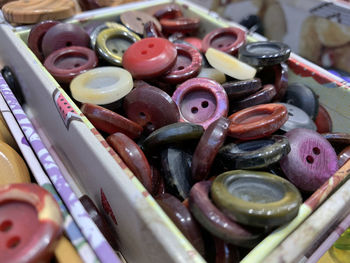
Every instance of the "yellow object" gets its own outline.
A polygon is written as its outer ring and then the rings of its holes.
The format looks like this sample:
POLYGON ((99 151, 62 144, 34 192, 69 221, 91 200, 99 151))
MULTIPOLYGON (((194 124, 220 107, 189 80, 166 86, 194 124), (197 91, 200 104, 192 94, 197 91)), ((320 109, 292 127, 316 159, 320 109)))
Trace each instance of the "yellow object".
POLYGON ((1 113, 0 114, 0 141, 2 141, 6 143, 11 146, 11 147, 17 151, 19 150, 18 147, 18 146, 13 137, 8 127, 6 122, 3 117, 1 113))
POLYGON ((55 258, 57 263, 67 263, 65 262, 74 263, 81 263, 83 262, 79 256, 75 249, 69 241, 68 239, 63 236, 62 236, 60 240, 59 240, 56 248, 54 252, 55 258))
POLYGON ((321 259, 316 263, 349 263, 350 261, 350 250, 346 250, 338 249, 333 246, 321 257, 321 259))

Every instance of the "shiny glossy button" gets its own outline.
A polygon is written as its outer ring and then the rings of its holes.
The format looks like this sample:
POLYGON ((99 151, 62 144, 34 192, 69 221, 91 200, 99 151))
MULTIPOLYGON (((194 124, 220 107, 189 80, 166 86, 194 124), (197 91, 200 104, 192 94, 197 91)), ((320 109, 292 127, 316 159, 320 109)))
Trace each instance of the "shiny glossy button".
POLYGON ((243 62, 232 56, 216 49, 212 48, 208 48, 205 55, 210 65, 214 68, 236 79, 241 80, 253 79, 256 73, 256 69, 243 62))
POLYGON ((52 52, 61 48, 72 46, 80 46, 89 47, 90 42, 90 38, 88 34, 79 26, 74 24, 64 23, 60 23, 55 25, 49 29, 43 37, 42 42, 42 51, 45 57, 51 54, 52 52))
POLYGON ((337 160, 337 156, 333 148, 329 142, 316 132, 308 129, 299 128, 289 131, 284 135, 288 137, 291 147, 291 152, 284 158, 280 162, 282 170, 291 182, 299 188, 305 191, 313 191, 317 189, 331 176, 338 170, 337 160))
POLYGON ((89 32, 90 38, 90 44, 93 50, 94 49, 95 50, 97 38, 101 31, 105 30, 106 29, 110 29, 112 28, 118 31, 122 31, 120 32, 126 31, 130 32, 126 27, 118 23, 112 22, 106 22, 102 23, 100 22, 99 24, 95 25, 94 24, 90 25, 88 24, 85 30, 88 32, 89 32), (92 29, 88 29, 91 28, 92 26, 92 29))
POLYGON ((230 81, 222 84, 222 85, 226 92, 230 101, 233 100, 242 99, 256 92, 262 88, 261 81, 259 78, 255 78, 250 80, 236 81, 230 81))
POLYGON ((105 132, 109 134, 114 134, 112 133, 120 132, 126 135, 132 139, 134 139, 140 136, 143 130, 143 128, 138 124, 112 111, 94 104, 84 103, 81 108, 82 112, 97 129, 105 132))
POLYGON ((146 129, 146 131, 151 132, 159 128, 169 124, 178 122, 180 116, 178 108, 176 104, 168 94, 161 90, 155 87, 150 86, 133 89, 125 98, 124 101, 124 109, 127 117, 140 125, 146 129))
POLYGON ((332 128, 333 124, 332 125, 332 120, 327 110, 323 105, 319 104, 318 113, 315 120, 315 124, 317 128, 317 132, 322 133, 327 133, 332 132, 332 128))
POLYGON ((96 55, 94 51, 88 48, 76 46, 72 46, 70 47, 62 48, 55 51, 50 54, 45 60, 44 65, 45 67, 59 83, 70 83, 71 80, 78 75, 97 66, 98 60, 96 55))
POLYGON ((183 16, 180 6, 176 4, 169 4, 164 7, 157 10, 153 15, 155 17, 159 20, 160 19, 164 18, 173 19, 178 18, 183 16))
POLYGON ((153 191, 152 186, 152 174, 150 166, 144 154, 140 148, 135 142, 125 135, 121 133, 115 133, 107 137, 107 141, 110 145, 120 156, 126 164, 148 191, 150 194, 153 191))
POLYGON ((295 186, 288 181, 280 177, 269 173, 243 170, 237 170, 224 173, 218 176, 213 182, 211 189, 211 195, 214 202, 225 214, 243 224, 259 227, 268 227, 279 226, 292 220, 298 213, 302 200, 300 193, 295 186))
POLYGON ((114 65, 121 66, 124 53, 132 44, 140 40, 139 36, 127 30, 123 30, 115 28, 108 28, 110 29, 105 29, 100 32, 97 37, 96 44, 96 49, 99 55, 104 59, 110 63, 114 65))
POLYGON ((149 14, 142 11, 129 11, 121 14, 120 17, 121 22, 129 29, 138 34, 142 35, 144 30, 144 26, 147 22, 151 21, 155 23, 158 28, 159 31, 163 30, 159 22, 156 18, 149 14))
POLYGON ((231 115, 229 118, 231 122, 229 128, 228 135, 238 139, 247 140, 262 138, 270 135, 277 130, 286 122, 288 118, 287 109, 284 105, 278 104, 263 104, 261 105, 253 106, 237 112, 231 115))
POLYGON ((198 18, 191 18, 181 17, 179 18, 172 19, 164 18, 160 19, 160 23, 162 27, 163 32, 167 34, 171 34, 173 33, 180 32, 184 34, 187 33, 192 33, 198 30, 200 23, 200 19, 198 18))
POLYGON ((208 78, 213 80, 221 84, 222 84, 226 82, 226 78, 225 74, 221 72, 216 69, 212 68, 205 68, 203 67, 200 71, 198 75, 196 76, 199 78, 208 78))
POLYGON ((117 101, 122 98, 129 93, 133 86, 132 77, 129 72, 121 68, 115 67, 100 67, 88 71, 79 75, 72 80, 70 84, 70 88, 73 98, 78 101, 84 103, 89 103, 103 105, 109 104, 117 101))
POLYGON ((18 153, 13 149, 9 145, 2 141, 0 141, 0 168, 1 166, 0 173, 0 186, 15 183, 30 183, 30 177, 28 169, 26 164, 18 153))
POLYGON ((245 31, 239 28, 235 27, 229 27, 225 28, 218 28, 212 31, 205 36, 202 43, 203 47, 203 52, 206 52, 209 47, 211 47, 232 55, 237 53, 238 49, 245 43, 246 36, 245 31))
POLYGON ((148 21, 148 22, 144 24, 144 28, 143 35, 144 38, 153 37, 158 37, 162 38, 164 37, 161 31, 159 31, 158 27, 156 25, 153 21, 148 21))
POLYGON ((280 103, 283 105, 287 108, 288 112, 288 119, 280 129, 286 132, 287 132, 293 129, 298 128, 304 128, 312 130, 316 130, 316 126, 315 124, 305 112, 297 107, 290 104, 284 103, 280 103))
POLYGON ((2 262, 49 262, 57 241, 62 233, 62 227, 63 221, 59 207, 52 195, 44 189, 34 184, 12 184, 0 187, 0 253, 2 262))
POLYGON ((189 80, 188 80, 177 87, 172 97, 175 102, 179 107, 181 115, 181 121, 199 124, 206 128, 214 121, 223 116, 227 116, 228 110, 228 99, 225 91, 220 84, 212 80, 204 78, 194 78, 189 80))
POLYGON ((165 73, 173 67, 176 62, 177 52, 175 46, 169 41, 165 39, 159 38, 145 38, 135 43, 128 48, 124 54, 123 61, 123 67, 131 73, 133 77, 137 79, 152 78, 159 76, 165 73))

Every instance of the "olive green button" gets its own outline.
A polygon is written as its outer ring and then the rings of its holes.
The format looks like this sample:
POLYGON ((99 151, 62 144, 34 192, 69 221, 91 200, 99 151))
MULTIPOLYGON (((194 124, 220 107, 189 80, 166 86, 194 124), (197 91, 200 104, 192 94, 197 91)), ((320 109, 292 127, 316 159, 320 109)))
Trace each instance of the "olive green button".
POLYGON ((243 170, 229 171, 218 176, 214 181, 211 188, 211 195, 214 202, 226 215, 238 222, 247 225, 259 227, 269 227, 281 225, 293 219, 297 214, 302 200, 299 192, 295 186, 288 181, 282 178, 269 173, 243 170))
POLYGON ((134 43, 140 40, 139 36, 126 29, 120 28, 109 28, 103 30, 98 34, 96 44, 96 48, 99 55, 104 59, 110 63, 114 65, 121 66, 122 64, 122 58, 126 50, 134 43))

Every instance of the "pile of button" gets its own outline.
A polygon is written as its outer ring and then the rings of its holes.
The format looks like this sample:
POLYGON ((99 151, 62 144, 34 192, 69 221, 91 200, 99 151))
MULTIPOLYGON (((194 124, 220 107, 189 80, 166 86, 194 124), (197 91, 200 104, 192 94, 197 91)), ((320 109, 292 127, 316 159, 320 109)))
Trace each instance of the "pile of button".
MULTIPOLYGON (((211 260, 218 262, 224 257, 231 257, 231 263, 239 259, 237 249, 229 244, 251 248, 273 229, 290 221, 297 215, 302 199, 299 189, 306 195, 317 189, 336 172, 339 166, 336 152, 327 138, 344 138, 348 135, 330 133, 332 128, 331 118, 310 87, 300 83, 288 84, 288 67, 286 63, 290 54, 290 48, 283 43, 267 41, 246 43, 246 31, 236 27, 218 28, 208 33, 202 40, 194 36, 200 27, 200 20, 196 18, 185 18, 178 5, 167 5, 151 15, 141 11, 126 12, 119 16, 120 23, 112 22, 89 23, 83 28, 77 25, 48 21, 44 21, 32 28, 28 41, 28 45, 58 82, 67 90, 93 125, 106 136, 106 140, 194 246, 205 258, 210 259, 209 247, 211 242, 215 242, 216 258, 211 260), (322 137, 318 132, 329 134, 322 137)), ((348 158, 348 148, 339 157, 341 166, 348 158)))

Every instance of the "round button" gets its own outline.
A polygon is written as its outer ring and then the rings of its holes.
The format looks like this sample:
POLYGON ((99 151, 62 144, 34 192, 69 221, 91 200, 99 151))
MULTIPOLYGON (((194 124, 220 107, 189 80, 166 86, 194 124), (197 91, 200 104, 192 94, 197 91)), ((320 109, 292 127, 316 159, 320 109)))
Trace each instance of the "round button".
POLYGON ((216 69, 212 68, 205 68, 203 66, 199 73, 197 77, 198 78, 208 78, 213 80, 221 84, 225 83, 226 82, 226 78, 225 74, 221 72, 216 69))
POLYGON ((146 38, 153 37, 158 38, 156 37, 163 38, 164 38, 163 34, 159 30, 156 25, 153 21, 147 21, 149 22, 145 23, 144 28, 143 37, 146 38))
POLYGON ((322 133, 328 133, 332 131, 332 120, 328 112, 324 106, 320 104, 319 103, 318 113, 315 120, 315 124, 317 128, 317 132, 322 133))
POLYGON ((42 21, 31 28, 28 38, 28 46, 41 62, 44 60, 44 56, 42 52, 42 40, 47 31, 52 27, 56 25, 61 22, 57 21, 48 20, 46 21, 42 21))
POLYGON ((235 27, 228 27, 226 28, 219 28, 215 29, 209 33, 205 36, 202 43, 203 47, 203 52, 206 52, 210 46, 211 47, 226 53, 231 54, 236 54, 239 48, 245 43, 246 37, 245 31, 239 28, 235 27))
POLYGON ((238 99, 242 99, 256 92, 261 89, 262 85, 261 86, 261 81, 258 77, 253 79, 240 81, 230 81, 222 84, 222 85, 226 92, 230 101, 234 101, 238 99))
POLYGON ((111 135, 106 139, 110 145, 120 156, 126 164, 134 174, 140 181, 148 191, 149 193, 153 193, 152 184, 152 174, 151 169, 146 157, 138 145, 131 139, 125 135, 119 132, 111 135))
POLYGON ((122 31, 126 31, 130 32, 126 27, 118 23, 112 22, 106 22, 102 23, 100 22, 99 24, 95 25, 94 24, 90 25, 88 24, 85 28, 86 31, 89 32, 90 38, 90 44, 93 50, 94 49, 95 50, 97 38, 101 31, 105 30, 106 29, 114 28, 114 29, 122 31), (92 29, 89 28, 93 27, 92 28, 92 29))
POLYGON ((45 67, 59 83, 69 83, 75 77, 83 72, 96 67, 98 62, 97 56, 94 51, 88 48, 76 46, 73 46, 59 49, 51 53, 45 60, 44 65, 45 67))
POLYGON ((282 170, 291 182, 299 188, 305 191, 314 191, 320 187, 326 180, 336 172, 338 168, 337 161, 337 156, 333 148, 328 141, 316 132, 308 129, 299 128, 289 131, 284 135, 288 137, 291 147, 291 152, 284 158, 280 162, 282 170))
POLYGON ((297 188, 287 180, 269 173, 243 170, 236 170, 224 173, 218 176, 213 182, 211 189, 211 195, 214 202, 228 217, 233 218, 238 222, 248 225, 258 227, 272 227, 281 225, 290 221, 297 216, 302 200, 301 196, 297 188))
POLYGON ((74 46, 80 46, 89 47, 90 42, 90 38, 88 34, 79 26, 74 24, 62 23, 58 23, 60 24, 55 25, 48 30, 44 36, 42 40, 42 51, 45 57, 49 55, 54 51, 65 47, 74 46))
POLYGON ((288 118, 287 109, 284 105, 278 104, 263 104, 261 105, 253 106, 237 112, 231 115, 229 118, 231 122, 228 131, 228 135, 232 137, 244 140, 249 140, 261 138, 265 137, 270 135, 276 131, 286 122, 288 118))
POLYGON ((198 75, 202 65, 202 58, 200 53, 196 49, 189 46, 190 45, 178 44, 174 44, 177 51, 177 55, 176 62, 172 69, 164 76, 161 78, 166 82, 172 84, 178 84, 183 82, 188 79, 196 77, 198 75))
POLYGON ((96 49, 99 55, 104 59, 110 63, 114 65, 121 66, 124 53, 132 44, 140 40, 139 36, 129 31, 116 28, 108 28, 110 29, 105 29, 100 32, 97 37, 96 45, 96 49))
POLYGON ((173 67, 176 62, 177 52, 175 46, 169 41, 165 39, 159 38, 145 38, 135 43, 128 48, 124 54, 123 61, 123 67, 131 73, 134 78, 138 79, 142 79, 153 78, 161 75, 165 73, 173 67))
POLYGON ((129 93, 133 86, 132 77, 129 72, 121 68, 115 67, 100 67, 85 72, 76 77, 72 80, 70 84, 70 88, 73 98, 78 101, 84 103, 89 103, 102 105, 109 104, 115 102, 119 100, 129 93))
POLYGON ((202 125, 205 129, 213 122, 223 116, 227 116, 228 110, 228 99, 225 91, 220 84, 212 80, 204 78, 192 78, 178 86, 172 97, 175 102, 179 107, 181 115, 180 121, 186 122, 190 122, 202 125))
POLYGON ((194 37, 186 37, 182 39, 184 41, 190 44, 195 47, 201 52, 203 52, 203 48, 202 45, 203 47, 202 40, 200 38, 194 37))
POLYGON ((11 184, 0 187, 0 253, 2 262, 23 262, 24 258, 26 262, 48 262, 51 257, 57 241, 62 233, 62 227, 63 221, 59 206, 52 195, 44 189, 34 184, 11 184))
POLYGON ((341 152, 344 148, 346 145, 350 145, 350 134, 346 133, 343 133, 336 132, 332 133, 323 133, 322 135, 327 141, 331 143, 331 144, 337 152, 341 152))
POLYGON ((121 14, 120 17, 121 22, 129 29, 136 33, 140 35, 142 35, 144 30, 144 26, 147 22, 151 21, 155 23, 158 28, 159 31, 162 31, 162 28, 158 20, 154 17, 142 11, 129 11, 121 14))
POLYGON ((212 164, 220 148, 224 144, 226 137, 229 124, 228 119, 221 117, 216 121, 209 125, 200 140, 197 146, 193 155, 192 164, 192 178, 196 181, 200 181, 206 179, 209 174, 212 164))
POLYGON ((198 18, 189 18, 181 17, 179 18, 172 19, 164 18, 160 19, 160 23, 162 27, 163 32, 167 34, 172 34, 178 32, 180 32, 184 34, 188 33, 192 33, 198 30, 200 23, 200 19, 198 18))
POLYGON ((169 4, 164 7, 157 10, 153 15, 155 17, 159 20, 163 18, 173 19, 178 18, 183 16, 180 6, 176 4, 169 4))
POLYGON ((289 58, 291 51, 288 45, 280 42, 272 41, 259 41, 257 42, 253 42, 244 44, 239 50, 239 59, 244 62, 250 65, 255 67, 259 67, 270 66, 278 64, 285 61, 289 58))
POLYGON ((109 134, 114 134, 112 133, 120 132, 126 135, 132 139, 138 138, 142 134, 143 128, 138 124, 112 111, 102 107, 92 104, 86 103, 82 105, 81 110, 82 112, 97 129, 105 132, 109 134))
POLYGON ((312 130, 316 130, 316 126, 315 124, 305 112, 297 107, 290 104, 284 103, 279 103, 286 107, 288 112, 288 119, 283 125, 280 129, 286 132, 287 132, 293 129, 298 128, 304 128, 312 130))

